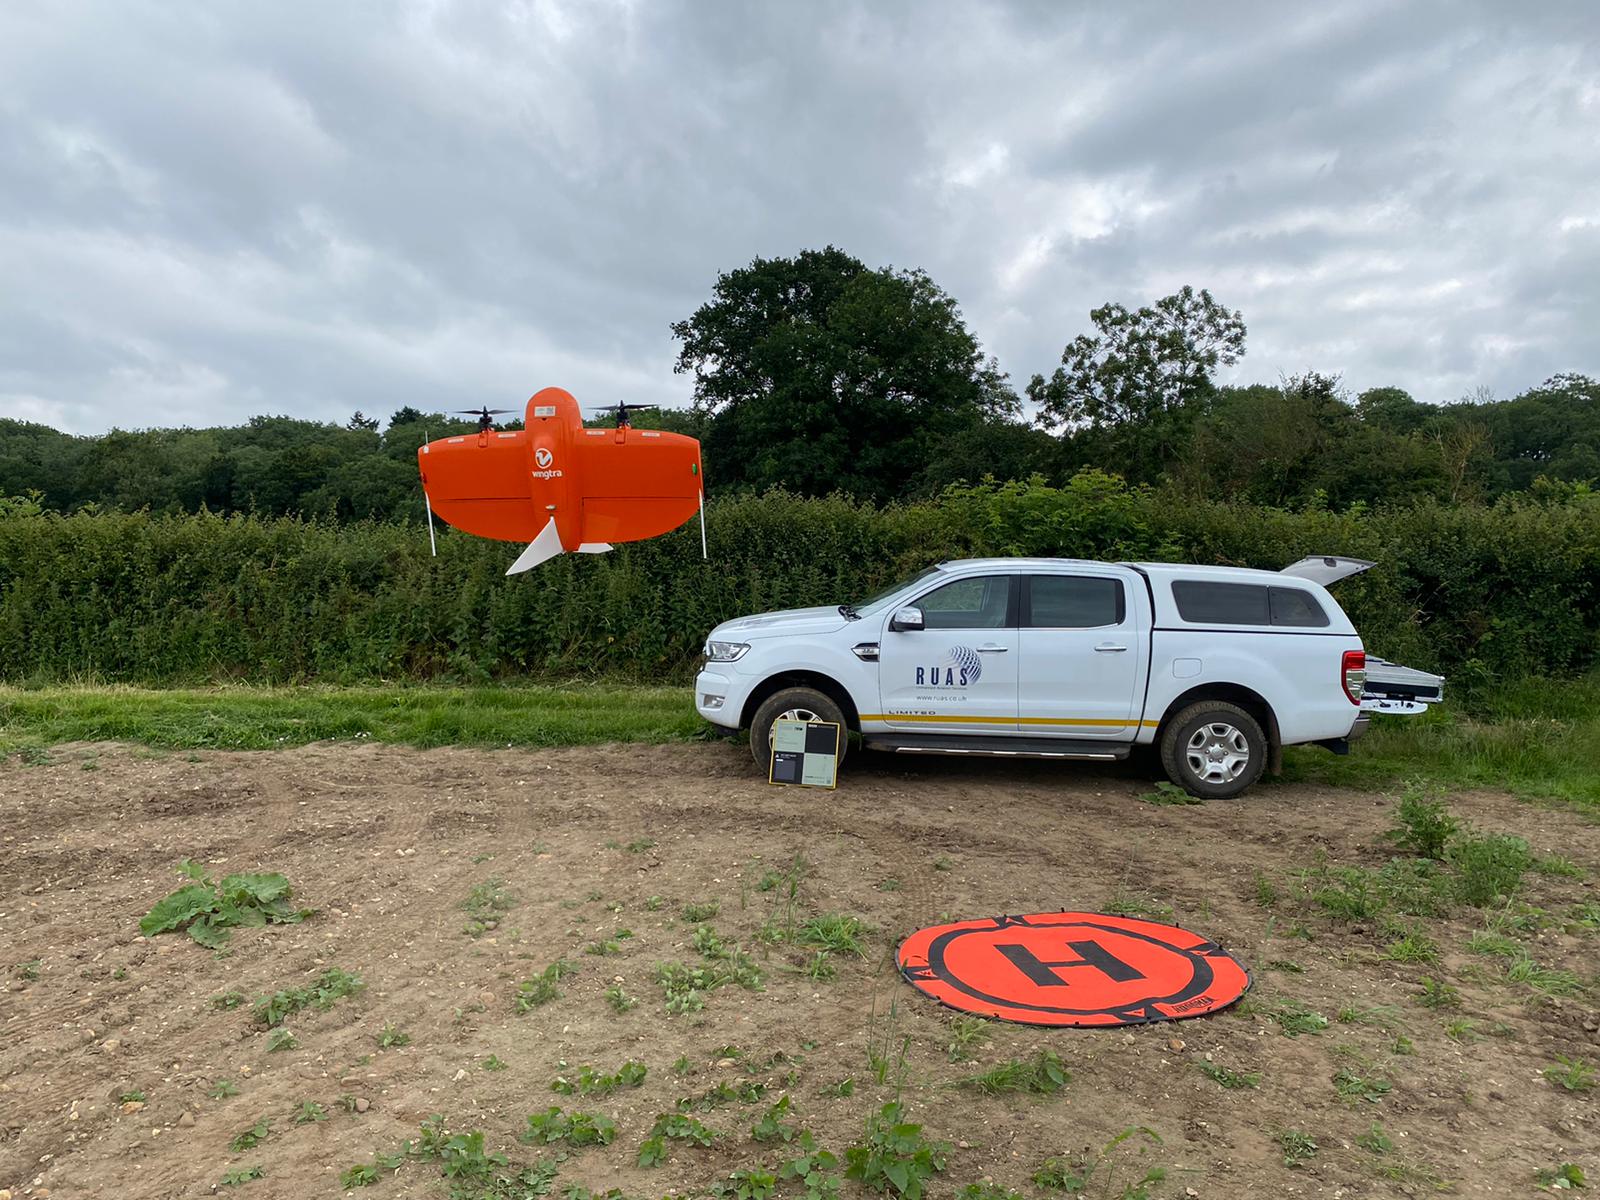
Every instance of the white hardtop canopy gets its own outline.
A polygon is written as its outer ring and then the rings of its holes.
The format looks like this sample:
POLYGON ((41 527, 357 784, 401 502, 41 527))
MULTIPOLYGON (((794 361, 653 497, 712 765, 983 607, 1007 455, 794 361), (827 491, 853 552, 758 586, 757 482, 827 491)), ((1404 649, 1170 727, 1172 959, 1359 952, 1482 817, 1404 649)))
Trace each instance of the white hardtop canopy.
POLYGON ((1118 563, 1066 558, 983 558, 949 560, 939 564, 942 570, 964 573, 985 570, 1006 572, 1022 570, 1062 571, 1077 567, 1129 566, 1152 574, 1179 574, 1257 580, 1275 574, 1298 577, 1325 586, 1373 567, 1376 563, 1351 557, 1330 555, 1306 557, 1275 572, 1252 568, 1166 563, 1118 563))

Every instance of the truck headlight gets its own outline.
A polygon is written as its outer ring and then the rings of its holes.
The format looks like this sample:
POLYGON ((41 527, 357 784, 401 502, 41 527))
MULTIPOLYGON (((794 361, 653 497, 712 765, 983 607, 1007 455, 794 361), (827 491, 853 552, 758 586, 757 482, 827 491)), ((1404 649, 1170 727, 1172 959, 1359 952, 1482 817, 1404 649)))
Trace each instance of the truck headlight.
POLYGON ((708 662, 733 662, 739 660, 748 650, 750 646, 746 643, 719 641, 712 640, 705 643, 704 654, 708 662))

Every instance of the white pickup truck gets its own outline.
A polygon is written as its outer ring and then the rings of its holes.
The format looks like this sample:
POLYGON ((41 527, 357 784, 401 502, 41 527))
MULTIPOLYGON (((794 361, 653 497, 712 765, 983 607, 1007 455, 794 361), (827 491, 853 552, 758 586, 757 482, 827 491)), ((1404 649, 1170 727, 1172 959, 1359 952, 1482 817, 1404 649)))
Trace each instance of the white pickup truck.
POLYGON ((1442 678, 1366 657, 1359 635, 1325 586, 1373 565, 1362 560, 1318 555, 1278 572, 1154 563, 1106 563, 1060 559, 979 559, 945 562, 859 603, 761 614, 724 622, 710 633, 695 688, 697 712, 725 730, 749 729, 752 755, 766 769, 774 722, 781 718, 835 722, 859 734, 864 746, 896 752, 1104 760, 1127 758, 1134 746, 1157 744, 1168 777, 1191 794, 1215 799, 1239 794, 1279 760, 1282 745, 1317 743, 1342 754, 1364 729, 1368 712, 1417 713, 1442 697, 1442 678))

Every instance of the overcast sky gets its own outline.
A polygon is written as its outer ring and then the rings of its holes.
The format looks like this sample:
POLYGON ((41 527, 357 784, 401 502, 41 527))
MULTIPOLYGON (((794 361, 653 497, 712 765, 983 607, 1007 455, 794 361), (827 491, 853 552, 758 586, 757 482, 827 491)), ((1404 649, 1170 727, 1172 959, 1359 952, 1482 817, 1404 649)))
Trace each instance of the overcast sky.
POLYGON ((262 412, 343 420, 356 408, 385 418, 397 407, 517 406, 538 387, 559 383, 587 402, 689 400, 668 326, 706 300, 719 270, 832 242, 874 266, 921 267, 959 300, 968 323, 1018 386, 1053 364, 1099 303, 1143 304, 1190 282, 1245 313, 1249 351, 1232 378, 1267 381, 1308 368, 1341 373, 1349 389, 1395 384, 1426 400, 1453 400, 1481 385, 1510 396, 1561 370, 1600 374, 1600 3, 1077 4, 565 3, 270 3, 8 0, 0 8, 0 413, 73 430, 228 423, 262 412))

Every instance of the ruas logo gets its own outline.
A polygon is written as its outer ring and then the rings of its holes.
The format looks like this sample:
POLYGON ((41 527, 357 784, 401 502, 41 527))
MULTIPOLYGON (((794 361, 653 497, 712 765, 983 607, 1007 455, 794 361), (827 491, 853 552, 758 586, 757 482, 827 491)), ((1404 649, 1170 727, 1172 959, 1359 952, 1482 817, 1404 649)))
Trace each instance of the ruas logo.
POLYGON ((974 649, 961 645, 951 646, 945 661, 929 666, 919 666, 915 668, 915 686, 953 687, 958 688, 970 686, 977 683, 982 673, 982 658, 974 649))

